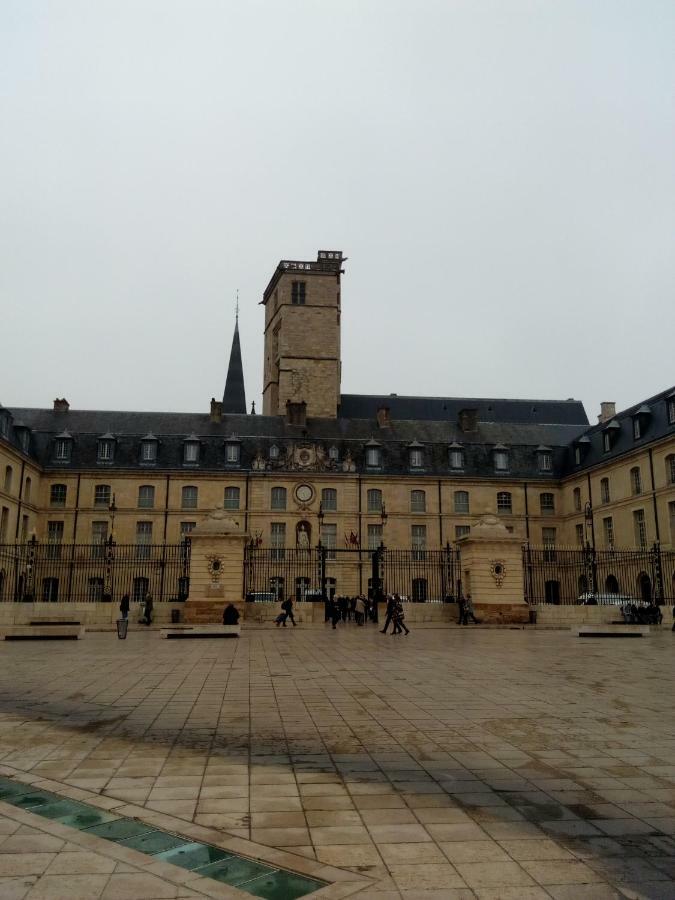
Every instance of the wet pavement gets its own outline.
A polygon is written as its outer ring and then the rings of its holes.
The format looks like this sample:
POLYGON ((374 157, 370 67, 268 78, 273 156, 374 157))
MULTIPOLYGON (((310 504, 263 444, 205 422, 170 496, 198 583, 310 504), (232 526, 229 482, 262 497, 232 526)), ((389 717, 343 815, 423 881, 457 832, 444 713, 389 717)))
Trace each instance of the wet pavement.
MULTIPOLYGON (((675 635, 665 630, 635 641, 578 639, 563 631, 452 629, 418 629, 408 637, 383 636, 373 627, 340 629, 250 630, 238 640, 167 643, 155 633, 132 634, 123 642, 113 635, 89 633, 82 642, 0 644, 0 774, 149 823, 192 840, 222 843, 247 856, 330 882, 326 895, 399 900, 473 898, 675 898, 675 716, 672 711, 675 635)), ((59 831, 60 849, 30 850, 45 825, 29 810, 11 809, 0 800, 0 898, 56 896, 41 885, 61 855, 77 852, 59 831)), ((112 866, 103 842, 95 847, 106 872, 82 872, 81 893, 68 891, 69 898, 127 896, 113 891, 109 880, 117 875, 151 875, 170 886, 129 897, 202 896, 203 885, 170 880, 175 867, 136 855, 112 866)), ((246 896, 229 887, 220 896, 246 896)))

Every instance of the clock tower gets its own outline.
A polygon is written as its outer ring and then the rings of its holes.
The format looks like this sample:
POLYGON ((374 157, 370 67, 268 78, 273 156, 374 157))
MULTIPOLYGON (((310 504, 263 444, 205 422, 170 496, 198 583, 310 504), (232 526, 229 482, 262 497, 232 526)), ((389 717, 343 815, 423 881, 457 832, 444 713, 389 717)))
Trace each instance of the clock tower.
POLYGON ((286 415, 286 403, 306 402, 307 417, 336 418, 340 399, 341 363, 340 358, 340 293, 343 258, 342 251, 318 251, 316 262, 281 260, 264 293, 262 302, 265 307, 263 415, 286 415))

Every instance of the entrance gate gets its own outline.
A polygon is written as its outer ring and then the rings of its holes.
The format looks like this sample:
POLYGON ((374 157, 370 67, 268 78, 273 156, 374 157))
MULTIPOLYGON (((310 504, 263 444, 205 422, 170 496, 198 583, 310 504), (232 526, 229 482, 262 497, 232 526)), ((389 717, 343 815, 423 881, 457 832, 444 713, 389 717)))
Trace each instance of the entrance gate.
POLYGON ((414 602, 450 602, 457 597, 461 588, 460 550, 449 547, 439 551, 416 550, 389 550, 382 546, 374 550, 329 548, 322 546, 305 549, 266 548, 250 545, 246 548, 244 562, 244 590, 246 599, 252 601, 279 602, 289 596, 297 602, 325 600, 330 595, 353 596, 363 593, 372 599, 397 592, 404 600, 414 602))

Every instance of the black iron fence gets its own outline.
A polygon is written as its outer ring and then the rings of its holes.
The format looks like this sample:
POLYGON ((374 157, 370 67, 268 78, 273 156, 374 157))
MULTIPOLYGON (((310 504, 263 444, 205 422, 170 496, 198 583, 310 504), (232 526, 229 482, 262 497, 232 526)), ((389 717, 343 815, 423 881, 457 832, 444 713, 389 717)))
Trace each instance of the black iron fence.
POLYGON ((331 596, 365 594, 372 599, 379 591, 388 594, 398 593, 406 600, 416 602, 440 602, 454 600, 459 591, 461 574, 459 551, 449 546, 442 550, 391 550, 381 547, 374 550, 325 548, 289 549, 266 548, 251 545, 246 548, 244 564, 244 592, 248 601, 277 602, 290 596, 297 602, 320 600, 331 596))
POLYGON ((523 548, 524 583, 526 599, 532 604, 542 603, 565 604, 626 602, 630 599, 669 605, 675 602, 675 551, 662 549, 656 544, 650 548, 598 550, 591 547, 563 548, 553 546, 535 547, 527 545, 523 548))
POLYGON ((188 540, 178 544, 116 544, 112 540, 94 544, 41 543, 32 540, 22 544, 0 544, 0 602, 114 602, 127 593, 132 600, 139 601, 149 592, 155 602, 185 600, 189 592, 190 560, 190 544, 188 540))

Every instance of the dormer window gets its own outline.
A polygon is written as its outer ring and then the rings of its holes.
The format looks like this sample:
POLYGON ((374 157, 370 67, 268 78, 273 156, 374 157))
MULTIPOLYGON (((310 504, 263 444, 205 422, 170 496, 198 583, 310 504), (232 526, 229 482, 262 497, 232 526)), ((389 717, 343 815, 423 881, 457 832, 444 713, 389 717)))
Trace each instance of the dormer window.
POLYGON ((501 444, 494 446, 493 455, 494 468, 496 472, 504 472, 509 470, 509 455, 508 448, 501 444))
POLYGON ((54 457, 55 461, 63 463, 70 462, 72 450, 72 438, 69 432, 65 431, 56 437, 54 445, 54 457))
POLYGON ((449 465, 452 470, 459 471, 464 469, 464 453, 460 445, 456 443, 452 443, 449 448, 449 465))
POLYGON ((278 445, 272 445, 269 450, 269 456, 270 460, 278 460, 280 453, 278 445))
POLYGON ((610 452, 616 439, 620 432, 621 427, 617 420, 614 419, 608 423, 603 432, 603 451, 606 453, 610 452))
POLYGON ((576 445, 574 451, 575 465, 578 465, 577 466, 581 464, 581 449, 579 445, 576 445))
POLYGON ((537 457, 538 467, 540 472, 548 472, 552 471, 553 465, 553 457, 551 448, 543 446, 539 446, 537 449, 537 457))
POLYGON ((675 396, 671 396, 667 398, 667 411, 668 423, 671 425, 675 425, 675 396))
POLYGON ((183 447, 183 463, 186 465, 195 465, 199 463, 200 447, 200 443, 196 435, 193 434, 184 440, 183 447))
POLYGON ((421 444, 415 442, 410 445, 408 450, 409 454, 409 467, 412 469, 422 469, 424 466, 424 450, 421 444))
POLYGON ((240 462, 240 444, 239 439, 233 436, 225 441, 225 462, 227 466, 238 466, 240 462))
POLYGON ((141 463, 150 464, 154 464, 157 459, 157 454, 158 440, 152 433, 148 433, 141 441, 140 456, 141 463))
POLYGON ((651 408, 644 403, 636 412, 633 417, 633 439, 638 440, 643 436, 648 426, 649 417, 651 416, 651 408))
POLYGON ((331 446, 328 453, 330 461, 339 461, 339 449, 335 446, 331 446))
POLYGON ((8 413, 4 410, 0 410, 0 437, 7 438, 9 433, 9 429, 10 417, 8 413))
POLYGON ((104 463, 109 463, 114 460, 115 440, 114 435, 107 433, 98 439, 97 446, 97 462, 104 463))
POLYGON ((381 467, 381 446, 375 441, 370 441, 366 446, 366 466, 369 468, 377 468, 381 467))

